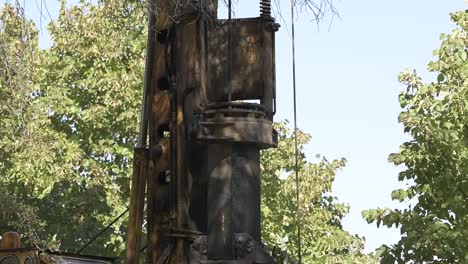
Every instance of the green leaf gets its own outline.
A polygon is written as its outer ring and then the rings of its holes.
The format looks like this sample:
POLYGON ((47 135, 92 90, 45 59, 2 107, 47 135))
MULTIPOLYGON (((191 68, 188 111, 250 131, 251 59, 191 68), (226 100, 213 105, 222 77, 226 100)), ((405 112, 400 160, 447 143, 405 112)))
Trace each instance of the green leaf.
POLYGON ((445 76, 443 74, 439 74, 437 78, 438 83, 439 82, 443 82, 445 80, 445 76))
POLYGON ((453 14, 452 19, 460 26, 448 34, 441 35, 442 42, 440 48, 433 53, 438 59, 429 63, 429 70, 438 74, 437 82, 425 83, 415 72, 405 71, 399 75, 400 81, 406 86, 399 96, 401 111, 398 121, 404 124, 403 129, 411 138, 402 144, 398 153, 389 154, 389 161, 402 166, 397 179, 410 186, 405 189, 396 190, 391 193, 391 198, 404 203, 399 206, 406 209, 385 209, 374 215, 372 210, 363 211, 363 217, 369 222, 390 227, 394 225, 399 228, 403 237, 382 254, 381 263, 465 263, 468 240, 459 238, 459 230, 468 230, 468 222, 464 220, 468 214, 466 199, 462 188, 466 185, 466 179, 468 164, 468 149, 466 145, 468 117, 468 69, 466 48, 468 41, 468 11, 461 11, 453 14))

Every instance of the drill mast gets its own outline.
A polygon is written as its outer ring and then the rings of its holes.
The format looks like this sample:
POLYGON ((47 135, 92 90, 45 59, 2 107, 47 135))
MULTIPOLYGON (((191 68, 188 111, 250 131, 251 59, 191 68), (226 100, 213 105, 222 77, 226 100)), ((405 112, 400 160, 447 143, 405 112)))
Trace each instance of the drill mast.
POLYGON ((139 144, 135 149, 126 258, 128 264, 138 264, 144 232, 147 236, 147 262, 153 263, 274 263, 261 245, 260 202, 260 150, 276 146, 276 134, 272 127, 276 98, 275 75, 275 32, 279 29, 271 15, 269 0, 261 0, 261 16, 253 18, 217 20, 217 1, 181 1, 178 6, 171 0, 161 0, 156 3, 150 0, 148 45, 145 78, 145 90, 142 102, 142 119, 139 144), (144 211, 146 200, 146 222, 144 211))

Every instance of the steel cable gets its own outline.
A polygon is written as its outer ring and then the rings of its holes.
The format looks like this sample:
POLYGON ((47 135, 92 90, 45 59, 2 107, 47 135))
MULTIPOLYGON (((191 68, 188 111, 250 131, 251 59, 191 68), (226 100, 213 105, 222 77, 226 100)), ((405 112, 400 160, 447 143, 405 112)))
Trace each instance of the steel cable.
POLYGON ((108 229, 114 224, 128 212, 129 212, 129 208, 126 209, 126 210, 117 217, 109 224, 97 234, 91 239, 82 247, 80 249, 77 253, 78 254, 80 254, 92 243, 108 229))
POLYGON ((295 16, 294 12, 295 8, 295 0, 291 0, 291 32, 292 36, 291 40, 292 50, 292 63, 293 85, 293 89, 294 127, 294 133, 295 155, 295 162, 294 166, 295 172, 296 194, 296 213, 297 235, 298 239, 297 243, 298 251, 298 258, 299 264, 303 263, 302 262, 302 254, 301 231, 301 227, 300 204, 300 182, 298 160, 298 147, 297 108, 297 103, 296 80, 296 65, 295 42, 295 16))

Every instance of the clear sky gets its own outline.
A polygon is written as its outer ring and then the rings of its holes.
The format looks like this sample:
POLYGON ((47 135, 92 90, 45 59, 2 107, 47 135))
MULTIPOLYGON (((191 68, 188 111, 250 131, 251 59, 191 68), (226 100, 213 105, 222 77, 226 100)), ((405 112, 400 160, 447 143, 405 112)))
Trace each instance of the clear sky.
MULTIPOLYGON (((398 95, 403 86, 397 82, 398 73, 407 68, 415 68, 429 81, 435 77, 427 73, 426 65, 432 58, 432 51, 440 46, 439 35, 443 32, 448 32, 455 26, 450 22, 449 13, 468 8, 462 0, 342 0, 335 3, 341 18, 333 21, 324 21, 318 27, 308 14, 298 14, 302 17, 296 21, 298 110, 299 128, 312 135, 313 139, 306 149, 307 157, 314 157, 317 152, 330 159, 344 157, 348 160, 348 166, 339 172, 332 192, 340 201, 351 204, 351 211, 344 221, 344 229, 366 237, 366 250, 371 251, 382 244, 395 242, 400 238, 399 230, 382 228, 378 229, 364 221, 361 216, 362 210, 380 207, 395 207, 399 205, 390 200, 391 191, 404 185, 397 181, 398 169, 387 162, 388 154, 397 151, 400 144, 407 139, 397 121, 399 112, 398 95)), ((277 120, 288 119, 292 121, 292 90, 289 0, 279 0, 282 4, 284 21, 278 20, 283 26, 277 36, 277 74, 278 108, 277 120)), ((44 0, 50 14, 43 8, 44 18, 39 16, 41 0, 26 0, 26 14, 44 27, 49 19, 58 16, 59 0, 44 0)), ((258 1, 248 0, 234 0, 236 17, 258 16, 258 1)), ((50 40, 44 28, 40 34, 42 48, 50 47, 50 40)), ((12 2, 12 0, 0 0, 0 2, 12 2)))

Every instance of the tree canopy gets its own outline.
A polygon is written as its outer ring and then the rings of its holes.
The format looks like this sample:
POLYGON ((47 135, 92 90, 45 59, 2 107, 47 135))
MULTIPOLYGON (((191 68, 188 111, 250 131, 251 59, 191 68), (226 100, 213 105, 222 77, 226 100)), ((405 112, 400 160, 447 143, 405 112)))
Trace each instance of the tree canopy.
POLYGON ((381 248, 384 254, 383 263, 468 263, 468 257, 468 87, 468 11, 462 11, 451 14, 452 20, 459 26, 449 34, 441 34, 441 47, 434 51, 435 61, 430 62, 428 66, 429 71, 437 74, 437 80, 426 84, 415 71, 405 71, 400 74, 399 79, 407 88, 399 96, 402 110, 398 120, 404 125, 404 131, 410 134, 413 139, 402 144, 398 153, 389 155, 389 160, 396 165, 402 165, 403 170, 399 174, 399 180, 409 183, 409 188, 396 190, 392 194, 392 198, 408 205, 407 209, 374 209, 363 212, 363 216, 370 222, 390 227, 395 226, 401 229, 402 239, 394 245, 381 248))
MULTIPOLYGON (((330 162, 324 157, 316 155, 316 162, 308 162, 301 150, 300 170, 300 207, 303 263, 376 263, 378 259, 371 255, 367 255, 362 252, 364 248, 363 238, 343 230, 341 223, 342 219, 349 211, 349 206, 338 202, 338 198, 331 195, 331 190, 337 171, 345 167, 346 159, 334 160, 330 162)), ((264 242, 272 248, 279 249, 291 256, 297 256, 297 249, 296 194, 294 167, 294 142, 292 131, 287 128, 287 123, 276 124, 280 135, 278 148, 265 151, 262 155, 262 212, 263 218, 262 225, 264 242)), ((310 135, 299 131, 298 136, 299 145, 301 149, 311 140, 310 135)))

